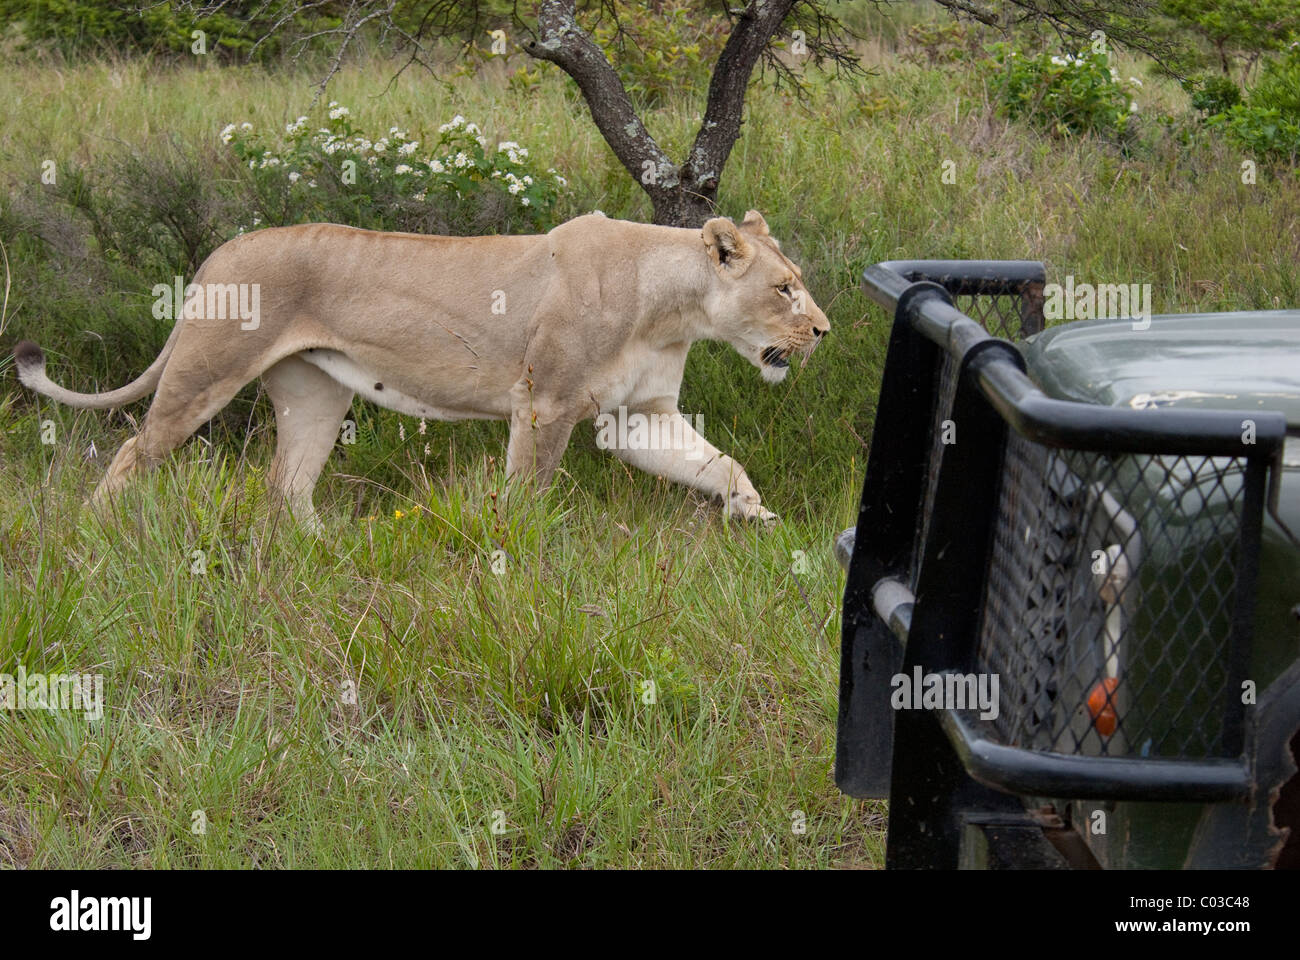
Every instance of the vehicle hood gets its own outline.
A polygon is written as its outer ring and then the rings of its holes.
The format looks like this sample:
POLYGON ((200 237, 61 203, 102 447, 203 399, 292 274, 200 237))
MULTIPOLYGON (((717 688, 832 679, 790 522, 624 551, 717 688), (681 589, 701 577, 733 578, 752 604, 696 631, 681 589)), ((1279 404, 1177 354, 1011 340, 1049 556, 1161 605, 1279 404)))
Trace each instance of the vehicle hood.
POLYGON ((1149 329, 1136 331, 1133 320, 1082 321, 1047 329, 1022 345, 1031 377, 1045 393, 1056 398, 1137 408, 1176 406, 1252 411, 1279 410, 1291 427, 1300 427, 1300 310, 1171 315, 1152 317, 1149 329))

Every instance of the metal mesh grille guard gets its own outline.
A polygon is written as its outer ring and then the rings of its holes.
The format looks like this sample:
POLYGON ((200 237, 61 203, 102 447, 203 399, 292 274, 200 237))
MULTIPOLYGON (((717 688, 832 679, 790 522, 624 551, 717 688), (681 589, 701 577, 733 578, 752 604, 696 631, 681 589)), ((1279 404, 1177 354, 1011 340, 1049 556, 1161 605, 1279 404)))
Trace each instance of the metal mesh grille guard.
POLYGON ((864 273, 863 289, 895 318, 845 601, 837 780, 849 794, 882 795, 890 754, 869 742, 893 726, 878 674, 922 664, 930 672, 995 674, 999 679, 998 717, 982 721, 974 710, 945 712, 940 725, 972 778, 1015 793, 1105 799, 1230 799, 1249 789, 1240 683, 1248 657, 1261 520, 1268 473, 1279 455, 1286 427, 1280 413, 1258 415, 1254 445, 1242 444, 1240 414, 1205 410, 1133 410, 1049 399, 1026 377, 1018 350, 988 333, 1020 339, 1042 330, 1043 265, 1031 262, 917 261, 877 265, 864 273), (901 584, 903 599, 892 612, 879 604, 901 584), (959 421, 960 441, 945 443, 945 427, 959 421))
POLYGON ((1079 755, 1193 758, 1235 756, 1241 743, 1227 739, 1228 721, 1244 712, 1240 696, 1229 696, 1229 661, 1241 550, 1241 518, 1245 461, 1239 458, 1122 456, 1055 450, 1014 435, 1008 441, 976 661, 978 670, 997 672, 1001 679, 1001 708, 994 727, 1005 744, 1079 755))

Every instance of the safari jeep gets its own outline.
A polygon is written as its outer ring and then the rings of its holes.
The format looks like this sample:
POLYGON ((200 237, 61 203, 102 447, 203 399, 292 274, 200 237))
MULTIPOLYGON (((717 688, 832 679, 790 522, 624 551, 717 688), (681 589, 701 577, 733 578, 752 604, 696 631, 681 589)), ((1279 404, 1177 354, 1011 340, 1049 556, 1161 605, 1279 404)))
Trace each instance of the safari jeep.
POLYGON ((1077 321, 1044 329, 1043 306, 1057 293, 1034 262, 919 261, 876 264, 864 273, 863 288, 894 319, 856 527, 838 537, 835 550, 846 570, 836 766, 837 786, 848 795, 890 799, 887 862, 890 868, 1261 868, 1300 865, 1300 734, 1300 310, 1077 321))

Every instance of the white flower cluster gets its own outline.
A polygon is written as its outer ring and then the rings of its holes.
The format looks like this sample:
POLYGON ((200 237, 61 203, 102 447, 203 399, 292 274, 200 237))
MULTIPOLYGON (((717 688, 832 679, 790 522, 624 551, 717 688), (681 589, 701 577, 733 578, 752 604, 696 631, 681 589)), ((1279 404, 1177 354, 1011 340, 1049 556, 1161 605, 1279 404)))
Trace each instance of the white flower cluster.
POLYGON ((535 181, 530 175, 525 175, 522 179, 512 172, 493 171, 492 177, 502 179, 508 184, 507 189, 510 194, 516 195, 522 192, 535 181))
POLYGON ((529 154, 527 149, 512 141, 503 141, 498 144, 497 148, 498 152, 505 152, 512 163, 519 164, 528 158, 529 154))
MULTIPOLYGON (((221 129, 220 137, 224 143, 228 144, 232 141, 236 128, 236 124, 232 123, 221 129)), ((248 132, 253 129, 253 125, 248 122, 244 122, 239 125, 238 129, 244 132, 248 132)))
MULTIPOLYGON (((311 137, 311 146, 330 157, 340 152, 352 154, 373 168, 389 155, 393 156, 391 171, 396 175, 418 178, 458 171, 473 174, 476 161, 471 153, 456 146, 456 141, 473 138, 484 151, 490 146, 480 127, 458 114, 438 129, 450 151, 442 156, 420 160, 416 155, 422 141, 409 139, 409 133, 393 125, 386 136, 373 141, 360 134, 353 133, 347 118, 351 116, 349 108, 331 100, 327 111, 333 127, 320 127, 311 137)), ((269 148, 259 152, 245 152, 250 169, 284 168, 290 184, 304 183, 309 187, 316 187, 316 181, 306 177, 304 170, 290 169, 298 163, 293 152, 278 156, 269 148)), ((520 171, 493 169, 491 177, 502 182, 507 191, 526 207, 531 205, 531 198, 522 195, 535 183, 533 175, 520 171)), ((529 151, 516 142, 507 140, 497 143, 496 153, 517 167, 529 160, 529 151)), ((305 128, 309 118, 301 116, 285 126, 285 133, 296 138, 305 128)), ((412 196, 419 201, 426 200, 429 182, 412 182, 412 196)), ((232 123, 223 128, 220 135, 223 142, 229 144, 236 137, 237 127, 232 123)), ((562 188, 568 182, 552 168, 547 171, 562 188)), ((252 123, 242 123, 238 130, 252 131, 252 123)))

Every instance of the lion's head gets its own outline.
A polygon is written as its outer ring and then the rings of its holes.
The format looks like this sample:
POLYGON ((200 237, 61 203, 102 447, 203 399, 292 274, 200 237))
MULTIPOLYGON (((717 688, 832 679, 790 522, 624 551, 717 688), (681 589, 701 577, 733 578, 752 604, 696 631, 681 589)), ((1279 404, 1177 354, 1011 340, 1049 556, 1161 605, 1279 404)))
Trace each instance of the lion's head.
POLYGON ((712 218, 702 228, 703 243, 719 279, 706 309, 718 335, 759 368, 765 381, 778 384, 787 375, 790 357, 797 353, 807 357, 829 330, 829 321, 803 284, 801 269, 783 254, 760 212, 750 209, 739 226, 727 218, 712 218))

